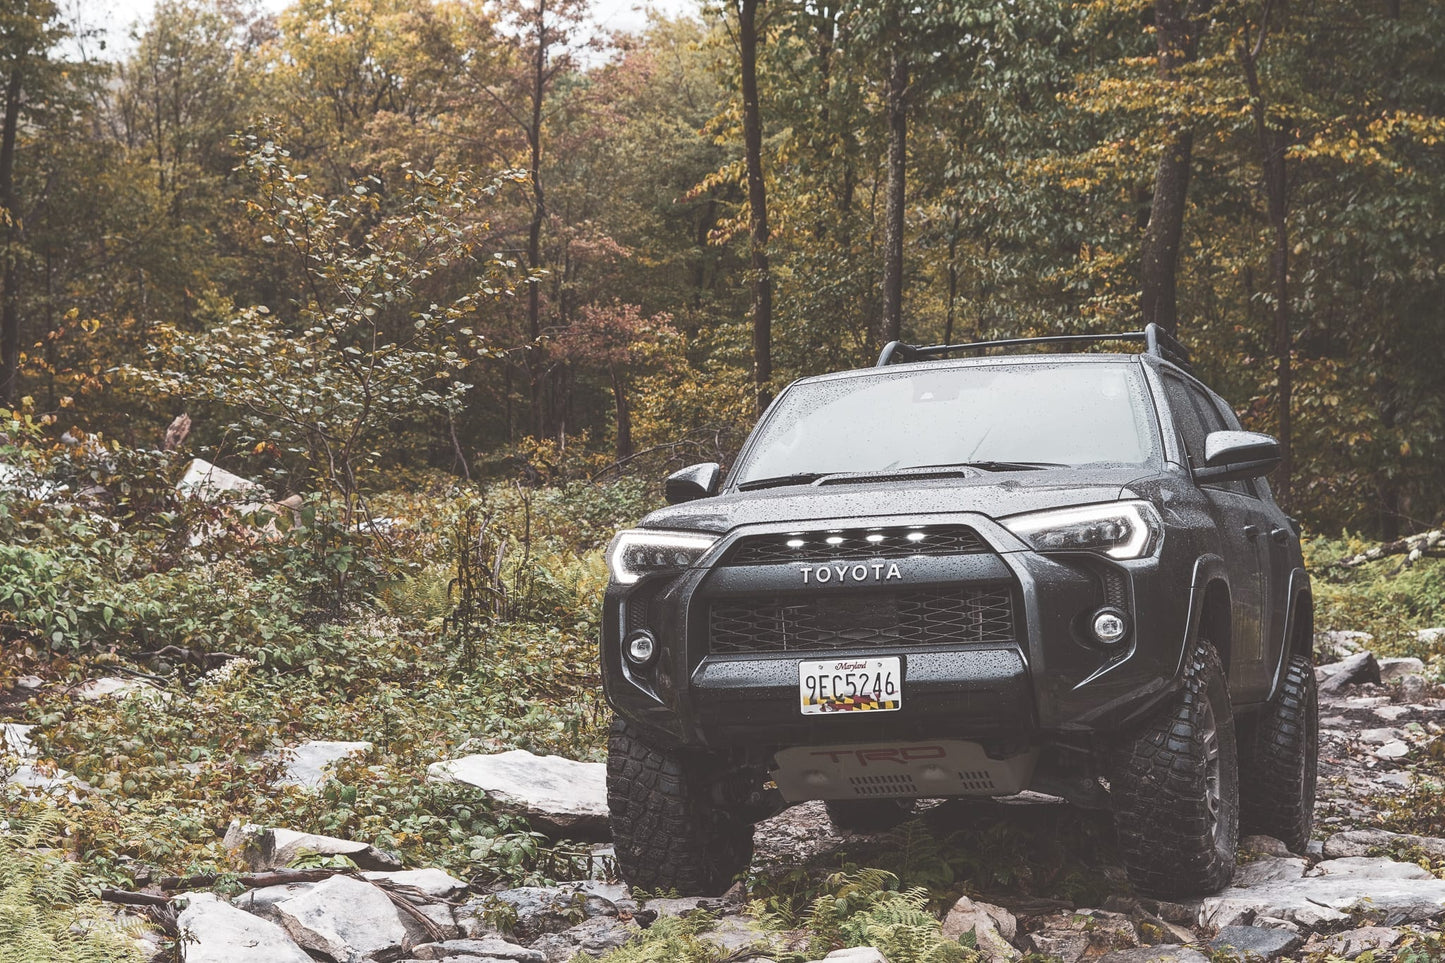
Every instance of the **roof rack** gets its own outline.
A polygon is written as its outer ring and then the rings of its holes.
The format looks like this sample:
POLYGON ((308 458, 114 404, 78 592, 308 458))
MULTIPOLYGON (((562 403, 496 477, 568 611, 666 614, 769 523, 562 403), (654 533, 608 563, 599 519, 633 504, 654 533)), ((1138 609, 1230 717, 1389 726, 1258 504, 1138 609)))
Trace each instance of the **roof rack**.
POLYGON ((876 366, 881 367, 894 363, 905 363, 941 357, 957 352, 989 350, 993 348, 1071 343, 1091 343, 1115 341, 1141 341, 1145 343, 1145 353, 1168 361, 1186 370, 1192 370, 1190 354, 1182 344, 1157 324, 1149 323, 1142 330, 1109 334, 1086 334, 1050 336, 987 341, 962 344, 918 346, 894 340, 883 347, 876 366))

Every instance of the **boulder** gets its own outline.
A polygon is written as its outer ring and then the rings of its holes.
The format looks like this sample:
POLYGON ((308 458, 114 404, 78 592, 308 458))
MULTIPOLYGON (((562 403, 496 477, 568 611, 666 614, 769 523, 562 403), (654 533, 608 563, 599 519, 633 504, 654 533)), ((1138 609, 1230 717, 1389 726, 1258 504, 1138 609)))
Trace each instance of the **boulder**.
POLYGON ((1338 877, 1360 877, 1369 879, 1414 880, 1435 879, 1434 875, 1419 865, 1407 862, 1398 862, 1389 858, 1360 856, 1339 858, 1321 862, 1306 875, 1313 877, 1327 876, 1338 877))
POLYGON ((711 943, 721 949, 723 956, 730 956, 739 954, 746 950, 758 948, 770 949, 774 947, 774 933, 767 929, 751 918, 743 916, 731 915, 722 918, 712 930, 699 936, 700 940, 711 943))
POLYGON ((322 953, 340 963, 358 963, 365 959, 399 950, 407 936, 407 930, 388 896, 376 886, 348 876, 333 876, 305 893, 275 905, 274 909, 286 931, 299 946, 322 953))
POLYGON ((468 884, 439 869, 429 868, 392 872, 383 872, 375 871, 363 873, 363 878, 369 881, 386 881, 396 886, 416 889, 427 896, 439 899, 450 899, 468 888, 468 884))
POLYGON ((1421 643, 1428 645, 1432 645, 1439 642, 1445 641, 1445 627, 1431 627, 1423 629, 1417 631, 1417 640, 1421 643))
POLYGON ((1018 960, 1023 954, 1009 942, 1017 935, 1017 921, 1013 915, 1001 907, 982 902, 977 902, 965 896, 960 898, 947 913, 942 924, 942 933, 947 938, 956 940, 970 931, 974 934, 976 948, 990 962, 1018 960))
POLYGON ((311 958, 282 928, 274 923, 238 909, 211 893, 194 893, 186 896, 187 906, 178 914, 177 925, 182 936, 187 963, 312 963, 311 958))
POLYGON ((1377 830, 1365 829, 1337 833, 1327 838, 1323 845, 1323 856, 1332 860, 1343 857, 1372 855, 1381 852, 1401 853, 1407 850, 1417 850, 1432 857, 1445 859, 1445 839, 1377 830))
POLYGON ((37 753, 30 738, 30 734, 37 726, 12 723, 0 723, 0 755, 10 754, 22 759, 35 757, 37 753))
POLYGON ((1033 921, 1032 931, 1022 938, 1023 948, 1030 952, 1061 959, 1066 963, 1075 963, 1117 950, 1137 947, 1139 941, 1134 922, 1124 914, 1093 909, 1057 912, 1033 921))
POLYGON ((1369 926, 1336 934, 1328 939, 1325 950, 1330 956, 1348 960, 1353 959, 1365 953, 1387 949, 1399 941, 1403 935, 1401 931, 1393 928, 1377 926, 1369 926))
POLYGON ((1336 663, 1317 667, 1315 671, 1319 692, 1323 694, 1334 694, 1340 692, 1348 685, 1380 682, 1380 668, 1374 654, 1365 650, 1336 663))
POLYGON ((596 917, 559 932, 545 934, 530 944, 532 948, 543 953, 548 963, 568 963, 579 953, 597 957, 619 947, 643 931, 635 921, 625 921, 611 917, 596 917))
POLYGON ((304 894, 315 888, 320 883, 314 882, 299 882, 252 889, 232 899, 233 905, 245 911, 280 924, 280 919, 274 910, 277 905, 288 900, 304 894))
POLYGON ((1269 881, 1242 887, 1232 887, 1200 903, 1198 925, 1222 927, 1249 923, 1257 916, 1274 917, 1316 929, 1320 924, 1345 922, 1352 912, 1367 910, 1380 912, 1405 922, 1426 920, 1445 914, 1445 879, 1401 878, 1400 864, 1390 860, 1357 862, 1341 867, 1331 867, 1332 860, 1318 864, 1314 875, 1300 878, 1269 881))
POLYGON ((1297 879, 1303 876, 1309 864, 1306 860, 1298 857, 1286 857, 1264 856, 1236 868, 1231 886, 1241 888, 1279 880, 1297 879))
POLYGON ((1302 945, 1303 940, 1298 933, 1287 930, 1254 925, 1250 926, 1226 926, 1208 943, 1211 949, 1244 958, 1257 957, 1268 960, 1289 954, 1302 945))
POLYGON ((325 856, 343 856, 351 860, 359 869, 379 871, 401 870, 401 860, 394 855, 377 849, 367 843, 279 828, 270 829, 233 820, 224 838, 224 845, 227 850, 239 854, 253 871, 264 871, 289 867, 298 858, 310 854, 325 856))
POLYGON ((476 754, 432 765, 428 771, 429 778, 438 781, 453 781, 476 787, 505 807, 519 811, 536 826, 576 839, 609 839, 605 768, 604 764, 578 762, 558 756, 539 756, 519 749, 493 754, 476 754))
POLYGON ((1425 664, 1421 659, 1413 657, 1391 657, 1378 660, 1382 682, 1389 682, 1401 679, 1408 675, 1423 675, 1426 668, 1425 664))
POLYGON ((416 960, 433 961, 461 958, 481 958, 491 961, 513 961, 517 963, 546 963, 546 957, 541 951, 525 947, 494 937, 486 937, 479 939, 466 939, 416 945, 410 952, 411 957, 416 960))
POLYGON ((1330 630, 1315 633, 1315 650, 1327 660, 1340 660, 1370 647, 1375 639, 1371 633, 1351 630, 1330 630))
POLYGON ((282 776, 276 781, 278 785, 309 789, 319 788, 329 777, 329 769, 333 764, 349 757, 363 755, 374 747, 371 742, 317 741, 313 740, 271 755, 272 759, 277 756, 284 760, 285 766, 282 776))

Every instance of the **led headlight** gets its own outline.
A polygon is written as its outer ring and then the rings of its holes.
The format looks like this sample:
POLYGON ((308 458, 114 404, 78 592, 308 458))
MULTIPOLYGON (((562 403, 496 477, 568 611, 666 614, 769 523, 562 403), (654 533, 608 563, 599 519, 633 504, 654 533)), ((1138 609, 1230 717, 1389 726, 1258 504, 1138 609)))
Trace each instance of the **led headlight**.
POLYGON ((710 534, 633 529, 620 532, 613 540, 607 554, 611 575, 619 584, 633 584, 646 575, 680 571, 694 565, 717 540, 718 536, 710 534))
POLYGON ((1140 558, 1152 552, 1163 536, 1163 526, 1156 509, 1146 501, 1124 501, 1026 514, 1000 520, 1001 524, 1040 552, 1095 551, 1116 559, 1140 558))

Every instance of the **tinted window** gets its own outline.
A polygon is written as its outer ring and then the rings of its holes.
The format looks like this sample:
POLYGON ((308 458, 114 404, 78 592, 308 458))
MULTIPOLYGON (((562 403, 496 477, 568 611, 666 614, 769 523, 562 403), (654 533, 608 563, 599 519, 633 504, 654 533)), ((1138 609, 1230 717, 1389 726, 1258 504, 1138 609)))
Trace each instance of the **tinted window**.
MULTIPOLYGON (((1164 378, 1167 396, 1182 443, 1193 467, 1199 468, 1205 465, 1205 438, 1212 431, 1232 430, 1211 397, 1198 387, 1166 373, 1164 378)), ((1222 488, 1244 494, 1253 494, 1248 485, 1240 481, 1208 483, 1208 487, 1222 488)))
POLYGON ((1156 434, 1149 401, 1133 363, 1050 365, 1033 363, 901 369, 795 385, 782 396, 734 478, 739 482, 799 473, 863 472, 986 461, 1055 463, 1069 465, 1140 465, 1157 461, 1156 434))

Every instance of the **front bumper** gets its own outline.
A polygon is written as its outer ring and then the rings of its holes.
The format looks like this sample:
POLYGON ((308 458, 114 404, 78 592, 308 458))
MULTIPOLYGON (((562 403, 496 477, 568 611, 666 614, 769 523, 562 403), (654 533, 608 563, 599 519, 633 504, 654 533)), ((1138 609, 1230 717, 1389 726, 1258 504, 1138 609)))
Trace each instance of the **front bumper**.
POLYGON ((871 564, 872 579, 801 583, 802 567, 792 563, 729 565, 734 546, 745 539, 796 533, 797 524, 740 527, 720 540, 696 568, 676 576, 607 589, 600 657, 607 696, 614 709, 667 744, 727 749, 937 738, 972 739, 1002 754, 1059 737, 1117 730, 1145 714, 1176 687, 1187 618, 1188 584, 1174 585, 1165 575, 1180 568, 1163 556, 1119 563, 1087 553, 1045 556, 1032 551, 996 522, 976 514, 809 522, 810 532, 906 526, 922 530, 967 525, 981 538, 982 550, 966 554, 898 559, 898 577, 882 582, 871 564), (844 648, 736 652, 713 652, 713 608, 751 599, 818 600, 837 609, 837 600, 904 590, 940 598, 981 591, 1008 598, 1012 628, 955 640, 930 634, 923 642, 901 638, 897 631, 853 630, 844 648), (799 705, 799 661, 852 656, 899 656, 903 666, 903 705, 899 710, 802 716, 799 705), (1123 608, 1132 628, 1123 642, 1107 648, 1087 638, 1088 617, 1105 603, 1123 608), (648 671, 636 671, 622 656, 622 639, 642 627, 655 634, 661 653, 648 671))

